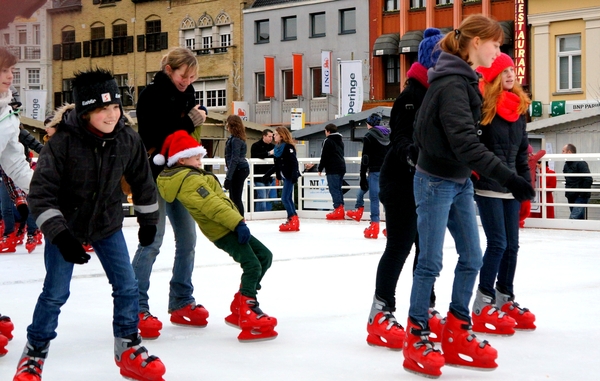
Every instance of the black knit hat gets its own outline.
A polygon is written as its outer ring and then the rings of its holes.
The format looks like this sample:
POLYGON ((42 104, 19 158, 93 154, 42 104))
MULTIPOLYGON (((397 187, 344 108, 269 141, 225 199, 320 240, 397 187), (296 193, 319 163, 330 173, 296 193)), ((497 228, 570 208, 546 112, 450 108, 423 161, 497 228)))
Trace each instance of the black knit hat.
POLYGON ((110 104, 118 104, 123 114, 121 96, 116 82, 110 71, 103 69, 97 68, 87 71, 75 73, 75 77, 72 83, 73 97, 75 105, 75 109, 78 117, 80 117, 86 113, 93 111, 94 109, 103 107, 110 104))

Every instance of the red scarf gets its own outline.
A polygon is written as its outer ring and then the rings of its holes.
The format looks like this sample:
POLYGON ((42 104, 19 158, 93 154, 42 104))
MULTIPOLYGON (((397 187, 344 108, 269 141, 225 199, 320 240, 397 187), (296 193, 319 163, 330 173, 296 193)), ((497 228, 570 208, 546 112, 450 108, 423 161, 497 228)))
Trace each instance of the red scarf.
POLYGON ((416 62, 412 64, 410 68, 407 72, 407 77, 416 79, 420 83, 427 88, 429 87, 427 72, 428 72, 428 69, 418 62, 416 62))
POLYGON ((520 116, 518 109, 520 105, 520 97, 516 94, 512 92, 506 91, 502 91, 498 99, 496 109, 497 107, 497 114, 504 119, 510 122, 514 122, 518 120, 520 116))

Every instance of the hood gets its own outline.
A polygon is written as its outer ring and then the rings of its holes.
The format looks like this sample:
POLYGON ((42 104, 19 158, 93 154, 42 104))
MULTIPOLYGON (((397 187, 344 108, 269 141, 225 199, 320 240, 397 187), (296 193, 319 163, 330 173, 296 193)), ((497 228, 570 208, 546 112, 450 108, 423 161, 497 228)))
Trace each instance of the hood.
POLYGON ((160 195, 169 203, 173 202, 176 198, 179 192, 185 178, 188 173, 190 172, 191 168, 182 166, 178 166, 171 168, 165 168, 160 174, 157 180, 157 185, 160 195))
POLYGON ((389 145, 390 142, 389 133, 390 130, 382 126, 377 126, 370 129, 367 134, 369 134, 375 138, 381 145, 385 146, 389 145), (385 134, 384 131, 388 131, 385 134))
POLYGON ((428 82, 430 83, 442 77, 452 75, 462 75, 474 81, 478 81, 479 78, 477 73, 471 68, 472 67, 459 57, 446 52, 442 52, 435 67, 429 69, 428 74, 428 82))
MULTIPOLYGON (((79 130, 79 122, 77 122, 76 113, 74 112, 75 108, 75 104, 65 104, 57 108, 52 119, 44 128, 48 128, 53 127, 59 130, 63 127, 61 122, 79 130)), ((115 132, 119 130, 123 125, 128 126, 133 126, 134 122, 128 114, 122 112, 122 117, 121 119, 115 128, 115 132)), ((109 135, 109 136, 113 136, 114 132, 109 135)))
POLYGON ((341 133, 337 132, 336 133, 332 133, 328 136, 327 136, 325 140, 327 140, 329 139, 334 142, 338 144, 342 142, 343 141, 343 137, 341 133))

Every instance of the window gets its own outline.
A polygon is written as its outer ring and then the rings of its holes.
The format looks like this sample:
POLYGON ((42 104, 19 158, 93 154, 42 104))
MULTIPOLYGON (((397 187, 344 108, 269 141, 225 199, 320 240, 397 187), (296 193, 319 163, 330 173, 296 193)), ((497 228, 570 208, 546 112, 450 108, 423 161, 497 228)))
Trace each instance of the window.
POLYGON ((255 22, 256 32, 255 40, 256 44, 269 43, 269 20, 260 20, 255 22))
POLYGON ((557 38, 557 71, 558 91, 568 91, 581 89, 581 37, 578 33, 577 35, 561 36, 557 38))
POLYGON ((134 91, 134 87, 132 86, 130 87, 128 83, 128 74, 115 74, 114 77, 117 83, 121 97, 121 101, 123 106, 129 106, 133 105, 134 91))
POLYGON ((256 96, 257 102, 265 102, 269 101, 269 99, 265 97, 265 74, 263 73, 257 73, 256 76, 256 86, 257 92, 256 96))
POLYGON ((426 4, 426 0, 411 0, 411 9, 416 8, 425 8, 426 4))
POLYGON ((196 100, 198 104, 204 105, 208 108, 218 108, 221 110, 227 110, 227 101, 226 80, 214 80, 212 81, 204 81, 194 82, 193 84, 196 94, 196 100))
POLYGON ((204 106, 204 92, 202 91, 195 91, 195 98, 196 104, 198 104, 204 106))
POLYGON ((201 30, 202 40, 202 44, 201 48, 205 50, 203 53, 207 54, 211 52, 207 50, 211 48, 212 48, 212 28, 202 28, 201 30))
POLYGON ((284 71, 283 72, 283 78, 284 96, 284 100, 293 100, 297 98, 297 96, 293 95, 293 71, 291 70, 286 70, 284 71))
MULTIPOLYGON (((72 78, 70 79, 63 79, 62 84, 62 99, 60 103, 73 103, 72 88, 72 83, 73 79, 72 78)), ((55 104, 55 106, 59 106, 59 104, 55 104)))
POLYGON ((215 52, 225 52, 227 51, 226 47, 231 46, 231 26, 229 25, 224 25, 217 28, 219 29, 220 47, 222 48, 216 49, 215 48, 215 52))
POLYGON ((102 48, 103 48, 105 36, 105 26, 95 26, 91 28, 91 57, 101 57, 106 55, 102 48))
POLYGON ((388 11, 399 10, 398 4, 398 0, 386 0, 385 3, 385 11, 388 11))
POLYGON ((39 85, 40 83, 40 69, 27 69, 27 74, 28 82, 27 80, 28 85, 39 85))
POLYGON ((436 5, 440 5, 453 4, 453 0, 436 0, 436 5))
POLYGON ((161 50, 161 43, 160 39, 161 35, 161 20, 152 20, 150 21, 146 21, 146 51, 150 52, 159 51, 161 50))
POLYGON ((350 9, 340 10, 340 34, 347 34, 356 33, 356 10, 354 8, 350 9))
POLYGON ((40 25, 33 25, 33 45, 40 45, 41 43, 41 38, 40 25))
POLYGON ((323 12, 321 13, 310 14, 310 37, 326 37, 325 13, 323 12))
POLYGON ((27 32, 24 26, 21 28, 17 29, 17 39, 18 45, 26 45, 27 43, 27 32))
POLYGON ((222 107, 226 106, 226 90, 210 90, 206 92, 206 107, 222 107))
POLYGON ((154 76, 155 76, 157 72, 155 71, 151 72, 147 72, 146 77, 146 84, 149 84, 153 82, 154 76))
MULTIPOLYGON (((81 45, 75 42, 75 30, 63 30, 61 36, 62 34, 62 60, 73 60, 77 58, 81 57, 81 45)), ((60 57, 57 58, 60 59, 60 57)))
POLYGON ((185 47, 191 50, 195 50, 195 23, 191 18, 186 18, 182 23, 181 28, 183 35, 184 48, 185 47))
POLYGON ((14 68, 13 71, 13 84, 15 85, 19 85, 21 82, 21 76, 20 69, 18 68, 14 68))
POLYGON ((113 48, 113 55, 119 55, 126 54, 129 50, 133 50, 132 46, 128 50, 127 43, 127 24, 115 24, 112 26, 113 30, 113 38, 112 42, 113 48))
POLYGON ((322 69, 323 68, 320 67, 316 68, 311 68, 312 98, 322 98, 327 96, 322 92, 322 69))
POLYGON ((25 59, 28 60, 36 60, 41 58, 41 48, 38 46, 25 46, 25 59))
POLYGON ((399 57, 391 55, 392 56, 387 56, 386 69, 386 84, 394 84, 399 83, 399 79, 400 75, 399 70, 400 70, 399 57))
POLYGON ((296 15, 291 17, 286 17, 282 18, 282 25, 283 31, 282 36, 283 34, 283 40, 296 40, 297 38, 297 19, 296 15))

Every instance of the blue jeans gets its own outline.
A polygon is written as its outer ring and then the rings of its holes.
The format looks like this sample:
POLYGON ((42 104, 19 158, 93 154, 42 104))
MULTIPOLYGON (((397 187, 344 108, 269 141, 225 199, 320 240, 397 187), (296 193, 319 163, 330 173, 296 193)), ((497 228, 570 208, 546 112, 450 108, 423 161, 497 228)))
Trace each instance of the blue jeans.
POLYGON ((7 189, 4 180, 0 184, 0 196, 1 210, 2 218, 4 222, 4 235, 7 236, 14 231, 15 226, 15 222, 13 213, 13 209, 14 205, 12 200, 7 189))
POLYGON ((284 207, 287 213, 287 217, 288 219, 297 214, 296 211, 293 197, 294 195, 294 183, 288 180, 283 179, 283 187, 281 196, 281 200, 284 207))
POLYGON ((419 237, 420 252, 417 266, 414 272, 410 303, 409 316, 426 327, 428 320, 428 311, 432 287, 442 268, 443 262, 443 245, 447 227, 454 239, 459 258, 455 270, 450 309, 459 319, 470 321, 469 303, 472 296, 474 284, 482 264, 482 257, 473 196, 473 186, 470 178, 463 184, 446 180, 417 171, 414 178, 414 193, 417 215, 417 226, 419 237))
POLYGON ((326 174, 328 185, 329 191, 333 201, 333 205, 334 209, 340 206, 344 206, 344 201, 342 187, 344 174, 326 174))
MULTIPOLYGON (((255 189, 255 198, 260 199, 273 198, 277 198, 277 192, 274 188, 272 189, 255 189)), ((255 204, 255 211, 259 212, 260 211, 272 211, 272 202, 262 201, 256 201, 255 204)), ((267 184, 260 181, 254 181, 255 186, 259 187, 270 186, 275 186, 275 180, 271 177, 271 182, 267 184)))
MULTIPOLYGON (((571 213, 570 214, 569 219, 585 219, 585 212, 586 208, 577 206, 575 207, 569 207, 571 213)), ((586 204, 589 202, 589 198, 575 197, 569 197, 568 199, 568 203, 573 204, 586 204)))
POLYGON ((168 217, 174 232, 175 244, 175 257, 170 287, 168 308, 169 312, 180 309, 195 301, 193 295, 192 274, 194 265, 196 238, 196 224, 190 214, 178 200, 168 204, 159 194, 158 198, 159 210, 159 221, 157 227, 157 232, 153 243, 145 247, 139 246, 133 259, 133 265, 139 289, 139 307, 141 312, 149 311, 148 292, 150 285, 150 277, 153 265, 160 251, 165 231, 166 217, 168 217))
MULTIPOLYGON (((130 262, 126 243, 121 230, 108 237, 92 243, 95 252, 103 267, 109 282, 112 286, 113 306, 113 337, 125 337, 138 332, 138 292, 136 279, 130 262)), ((46 240, 44 254, 46 273, 42 292, 38 299, 33 315, 32 323, 27 328, 27 340, 35 346, 43 346, 57 336, 56 329, 61 308, 66 302, 70 294, 70 283, 72 276, 74 264, 64 260, 57 246, 46 240)))
POLYGON ((488 296, 495 297, 494 284, 497 280, 497 289, 506 295, 513 295, 513 285, 516 268, 519 245, 519 220, 520 202, 513 199, 505 199, 486 197, 475 195, 475 200, 479 209, 480 217, 487 241, 487 246, 483 258, 483 263, 479 277, 479 289, 488 296))
MULTIPOLYGON (((369 187, 370 213, 370 222, 380 222, 379 192, 379 182, 380 172, 369 172, 367 179, 369 187)), ((364 207, 364 195, 366 192, 361 189, 359 189, 355 206, 355 208, 364 207)))

